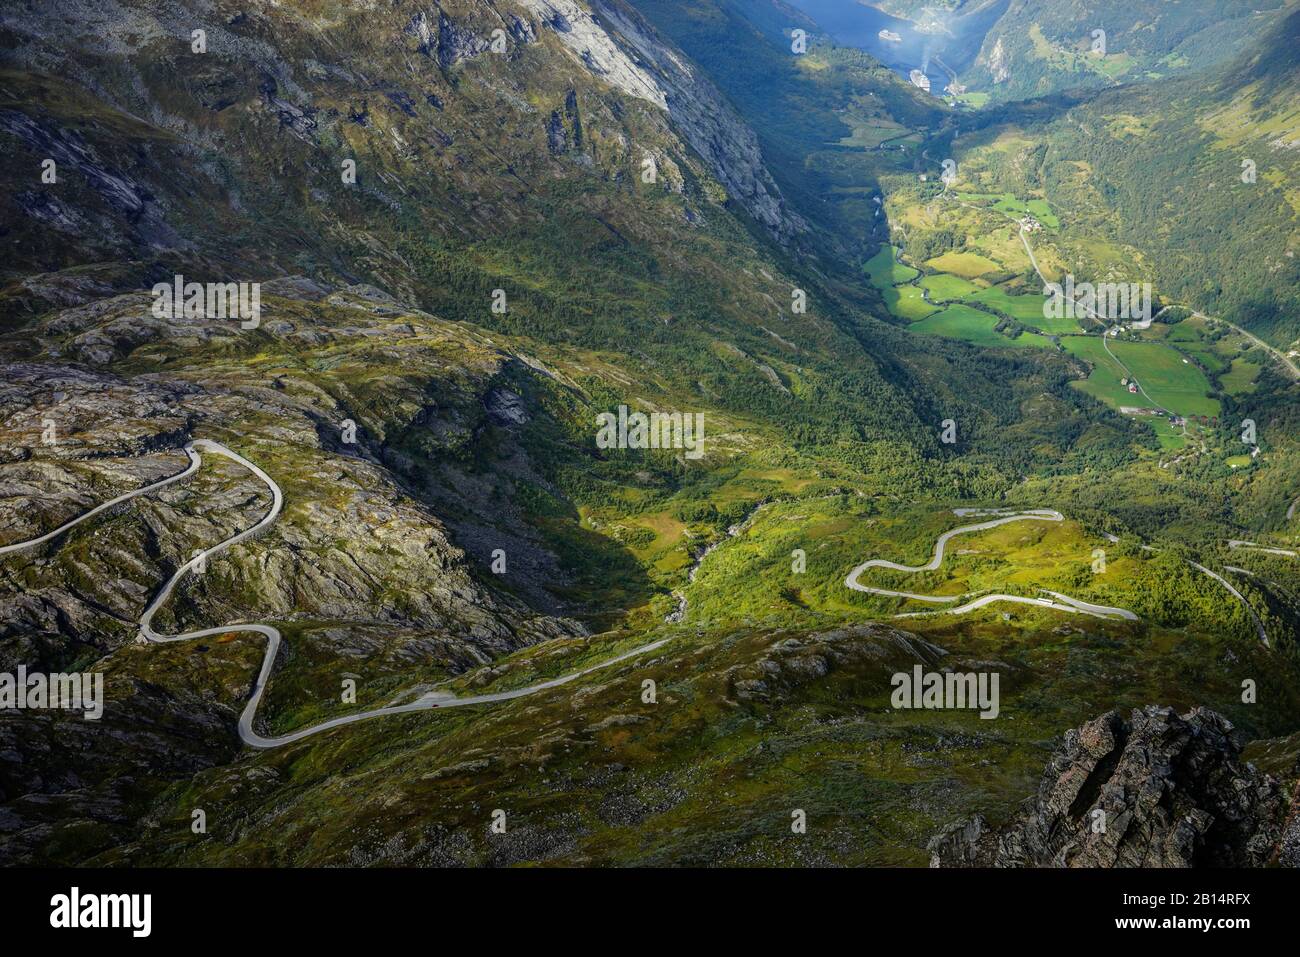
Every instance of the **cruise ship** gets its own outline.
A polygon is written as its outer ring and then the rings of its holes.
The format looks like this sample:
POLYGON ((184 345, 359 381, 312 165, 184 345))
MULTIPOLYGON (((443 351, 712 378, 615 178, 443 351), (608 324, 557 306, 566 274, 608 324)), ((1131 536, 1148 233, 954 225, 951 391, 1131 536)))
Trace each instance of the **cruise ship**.
POLYGON ((878 33, 878 37, 882 40, 893 43, 899 43, 902 39, 900 34, 887 29, 883 29, 878 33))
POLYGON ((928 75, 917 69, 913 69, 908 76, 912 84, 925 91, 930 93, 931 85, 928 75))

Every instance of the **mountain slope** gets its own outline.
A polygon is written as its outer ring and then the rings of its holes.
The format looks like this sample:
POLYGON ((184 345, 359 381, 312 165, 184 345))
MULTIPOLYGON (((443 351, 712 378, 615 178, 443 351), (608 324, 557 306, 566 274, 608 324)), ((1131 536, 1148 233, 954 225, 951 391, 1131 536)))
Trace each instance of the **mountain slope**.
POLYGON ((940 126, 943 108, 866 54, 828 43, 813 20, 779 0, 631 0, 642 12, 707 70, 757 133, 782 190, 822 234, 831 259, 855 259, 880 238, 871 197, 882 177, 897 166, 891 154, 861 150, 856 144, 859 129, 892 128, 898 137, 913 129, 940 126), (807 54, 797 55, 791 51, 791 29, 806 29, 812 36, 807 54))
POLYGON ((963 141, 966 147, 997 136, 1003 124, 1024 125, 1037 145, 1003 167, 1007 183, 1035 184, 1068 210, 1079 231, 1139 250, 1159 285, 1173 300, 1244 326, 1282 349, 1294 349, 1300 334, 1300 264, 1300 195, 1292 185, 1300 172, 1300 114, 1294 106, 1300 93, 1300 11, 1294 12, 1259 39, 1256 45, 1233 61, 1195 77, 1132 86, 1099 94, 1044 121, 1014 106, 966 121, 986 130, 963 141))
POLYGON ((1023 99, 1073 88, 1092 88, 1199 72, 1246 49, 1293 4, 1288 0, 1265 0, 1247 5, 1228 0, 1202 0, 1170 3, 1135 0, 1013 0, 985 36, 975 64, 962 78, 972 88, 990 92, 996 101, 1023 99))
POLYGON ((1047 740, 1109 705, 1211 705, 1254 735, 1290 733, 1300 709, 1292 658, 1294 568, 1277 556, 1228 554, 1228 536, 1280 530, 1287 469, 1262 467, 1245 479, 1160 469, 1155 437, 1071 387, 1088 370, 1060 349, 993 349, 916 334, 886 308, 862 267, 894 230, 879 199, 940 188, 928 178, 955 115, 861 53, 836 47, 784 3, 755 0, 470 0, 240 4, 119 0, 0 14, 0 183, 0 374, 0 546, 32 539, 104 501, 178 473, 191 440, 219 441, 258 465, 283 489, 284 509, 266 530, 186 576, 154 620, 161 631, 216 630, 172 645, 136 643, 141 615, 177 568, 266 515, 268 486, 216 455, 185 481, 136 498, 39 546, 0 557, 0 672, 23 665, 102 672, 109 697, 101 726, 64 712, 0 713, 0 861, 24 863, 313 865, 575 863, 924 864, 926 839, 947 821, 1011 804, 1033 785, 1047 740), (967 615, 910 618, 909 601, 850 590, 844 577, 871 553, 916 561, 965 509, 1068 508, 1050 535, 1009 529, 979 540, 916 587, 1006 588, 1017 602, 967 615), (1009 723, 987 723, 971 710, 913 717, 890 706, 889 676, 920 666, 1002 670, 1009 723), (600 442, 597 417, 625 409, 701 415, 703 448, 620 448, 600 442), (177 279, 261 284, 257 323, 206 314, 159 315, 152 289, 177 279), (268 738, 398 707, 267 751, 240 747, 236 729, 266 648, 258 624, 283 634, 253 725, 268 738), (1141 620, 1092 618, 1033 600, 1048 588, 1139 609, 1141 620), (1250 565, 1234 599, 1189 561, 1250 565), (794 56, 786 31, 797 23, 813 31, 809 52, 794 56), (789 830, 794 807, 818 823, 804 841, 789 830), (1093 574, 1094 549, 1110 548, 1115 574, 1093 574), (511 821, 500 841, 485 826, 494 808, 511 821), (1242 701, 1243 680, 1260 683, 1260 707, 1242 701))

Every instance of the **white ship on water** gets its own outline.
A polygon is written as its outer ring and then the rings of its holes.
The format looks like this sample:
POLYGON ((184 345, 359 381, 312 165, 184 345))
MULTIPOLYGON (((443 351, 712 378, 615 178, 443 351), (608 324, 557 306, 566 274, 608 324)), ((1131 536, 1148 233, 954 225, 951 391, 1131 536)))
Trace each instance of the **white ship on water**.
POLYGON ((909 79, 913 85, 927 92, 930 92, 931 86, 930 80, 928 76, 920 70, 914 68, 909 75, 909 79))
POLYGON ((893 43, 900 43, 902 39, 900 34, 887 29, 883 29, 878 33, 878 37, 882 40, 893 43))

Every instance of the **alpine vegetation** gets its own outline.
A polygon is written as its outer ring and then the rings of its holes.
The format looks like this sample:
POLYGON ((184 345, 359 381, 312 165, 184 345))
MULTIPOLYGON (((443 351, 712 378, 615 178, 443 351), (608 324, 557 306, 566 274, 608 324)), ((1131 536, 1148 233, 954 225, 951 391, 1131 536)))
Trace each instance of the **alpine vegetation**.
POLYGON ((596 444, 599 449, 683 449, 686 459, 698 460, 703 456, 704 430, 704 414, 700 412, 693 413, 629 412, 627 405, 619 405, 617 414, 603 411, 596 416, 597 431, 596 444))
MULTIPOLYGON (((935 855, 947 865, 1300 864, 1300 153, 1300 0, 447 0, 419 1, 13 3, 0 51, 0 670, 0 871, 83 866, 138 868, 129 886, 61 875, 16 913, 44 926, 57 893, 68 925, 122 921, 97 895, 141 890, 222 906, 159 907, 190 938, 274 906, 300 932, 382 908, 385 923, 425 917, 367 875, 389 867, 927 867, 932 839, 975 814, 935 855), (1004 841, 1054 742, 1107 714, 1082 746, 1049 763, 1043 811, 1004 841), (337 896, 312 881, 192 876, 206 868, 334 868, 337 896), (351 903, 320 920, 322 898, 351 903), (1141 762, 1153 739, 1169 762, 1141 762)), ((1106 919, 1120 894, 1091 901, 1106 919)))
POLYGON ((1075 283, 1073 274, 1067 274, 1063 283, 1045 283, 1044 294, 1047 298, 1043 306, 1043 314, 1046 319, 1096 318, 1106 320, 1132 320, 1141 328, 1149 327, 1151 320, 1152 287, 1150 283, 1075 283))
POLYGON ((913 672, 896 672, 890 680, 894 690, 891 696, 891 706, 899 710, 924 709, 979 709, 981 719, 996 719, 1000 713, 999 694, 999 672, 925 672, 920 664, 914 666, 913 672))
POLYGON ((159 282, 152 287, 153 300, 152 313, 155 318, 181 318, 240 319, 242 329, 256 329, 260 323, 261 293, 259 282, 186 282, 182 275, 177 274, 171 283, 159 282))

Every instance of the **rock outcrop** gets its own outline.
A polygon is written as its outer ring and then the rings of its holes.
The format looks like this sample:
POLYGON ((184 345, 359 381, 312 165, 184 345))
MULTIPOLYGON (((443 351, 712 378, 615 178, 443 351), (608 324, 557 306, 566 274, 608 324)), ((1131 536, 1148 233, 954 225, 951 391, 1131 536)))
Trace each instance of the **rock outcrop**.
POLYGON ((1201 707, 1179 717, 1171 708, 1149 706, 1124 717, 1114 710, 1069 732, 1047 766, 1037 792, 1004 827, 994 828, 980 815, 949 826, 929 842, 932 867, 992 866, 1125 867, 1262 866, 1275 858, 1288 806, 1287 796, 1276 780, 1239 761, 1242 745, 1232 724, 1223 716, 1201 707))
MULTIPOLYGON (((351 377, 278 375, 269 380, 246 366, 206 372, 205 360, 237 346, 238 323, 212 318, 158 319, 144 293, 96 298, 48 312, 28 336, 38 361, 0 362, 0 425, 8 439, 0 454, 0 545, 34 538, 114 496, 178 473, 186 462, 179 449, 192 438, 238 428, 251 456, 281 480, 303 482, 282 518, 258 546, 239 550, 182 586, 181 599, 163 610, 159 620, 230 621, 249 615, 380 624, 409 650, 429 641, 427 659, 456 669, 551 638, 586 633, 577 622, 531 609, 522 600, 561 578, 554 560, 521 522, 474 551, 510 550, 516 591, 498 593, 473 572, 483 557, 461 547, 503 513, 500 504, 479 510, 464 495, 486 496, 481 477, 465 474, 453 452, 492 430, 518 429, 530 421, 528 402, 504 378, 516 367, 523 382, 533 373, 513 356, 366 285, 332 290, 298 278, 264 283, 263 340, 373 361, 386 398, 378 403, 351 377), (193 376, 119 374, 104 368, 149 349, 186 353, 193 376), (455 478, 433 479, 434 462, 451 462, 455 478), (354 442, 340 439, 345 419, 358 430, 354 442), (455 512, 459 528, 449 528, 435 511, 455 512), (453 376, 446 368, 449 355, 461 361, 453 376), (428 498, 413 496, 414 475, 428 498)), ((73 646, 102 655, 131 641, 140 612, 162 578, 194 551, 257 522, 268 502, 248 473, 209 460, 198 477, 123 506, 109 532, 103 522, 76 530, 55 544, 8 558, 0 590, 1 668, 17 663, 57 665, 73 646)), ((523 452, 501 469, 535 481, 523 452)))
MULTIPOLYGON (((686 142, 703 158, 731 196, 782 245, 807 228, 805 222, 790 210, 764 162, 756 136, 710 81, 677 51, 668 45, 636 11, 614 0, 590 0, 590 12, 573 0, 523 0, 530 12, 559 37, 567 50, 591 73, 628 94, 647 101, 666 111, 686 142)), ((558 140, 548 127, 553 152, 558 140)))

